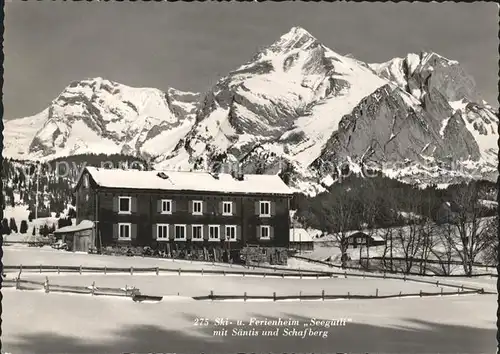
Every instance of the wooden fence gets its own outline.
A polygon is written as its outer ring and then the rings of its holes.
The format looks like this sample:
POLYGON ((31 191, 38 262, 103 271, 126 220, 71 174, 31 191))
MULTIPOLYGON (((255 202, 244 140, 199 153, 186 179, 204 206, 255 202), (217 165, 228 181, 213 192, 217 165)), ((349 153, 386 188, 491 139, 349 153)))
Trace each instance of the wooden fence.
POLYGON ((482 294, 493 294, 482 289, 470 290, 462 290, 459 288, 454 291, 444 291, 442 287, 439 292, 424 292, 420 290, 418 293, 405 293, 399 292, 399 294, 379 295, 378 288, 373 295, 359 295, 347 293, 342 295, 336 294, 326 294, 324 290, 319 295, 304 295, 300 293, 299 295, 277 295, 275 291, 271 296, 263 296, 247 295, 246 291, 243 295, 216 295, 212 290, 208 296, 197 296, 192 298, 196 300, 209 300, 213 301, 222 300, 241 300, 245 301, 250 300, 266 300, 273 301, 294 300, 298 301, 317 300, 330 300, 345 299, 349 300, 362 299, 386 299, 393 298, 416 297, 448 296, 455 295, 482 294))
POLYGON ((476 291, 485 290, 480 288, 442 282, 438 280, 434 281, 427 277, 427 279, 421 279, 409 276, 405 274, 397 276, 393 274, 383 274, 342 272, 323 272, 305 271, 297 270, 293 272, 278 272, 279 269, 273 268, 273 272, 250 271, 224 270, 184 269, 180 268, 179 269, 154 267, 144 268, 91 267, 79 266, 59 266, 43 265, 35 266, 31 265, 25 266, 22 265, 18 266, 4 266, 4 270, 15 270, 19 271, 19 276, 23 271, 40 272, 38 273, 53 272, 61 273, 70 272, 79 274, 88 273, 100 273, 104 274, 113 273, 126 273, 132 275, 136 273, 152 273, 158 275, 162 273, 176 274, 180 277, 182 274, 207 275, 226 275, 253 276, 288 278, 293 277, 314 279, 327 278, 337 278, 341 276, 345 278, 351 277, 400 280, 420 283, 431 284, 438 286, 454 288, 459 288, 463 291, 465 290, 476 291))
POLYGON ((274 277, 285 278, 289 277, 310 278, 332 278, 338 276, 330 272, 320 272, 308 270, 284 269, 269 267, 272 272, 266 271, 246 270, 222 269, 224 270, 212 269, 191 269, 155 267, 143 267, 139 268, 133 267, 105 267, 69 266, 35 265, 26 265, 12 266, 8 265, 3 267, 4 271, 12 270, 24 272, 37 273, 74 273, 78 274, 89 273, 97 273, 108 274, 117 273, 121 274, 126 273, 132 275, 136 273, 150 273, 158 275, 162 273, 183 275, 181 274, 210 275, 230 275, 251 276, 274 277))
MULTIPOLYGON (((448 296, 455 295, 480 294, 495 294, 481 289, 477 289, 456 285, 443 284, 438 282, 434 283, 437 287, 442 286, 439 292, 425 292, 421 290, 417 293, 404 293, 400 290, 399 294, 380 295, 378 287, 371 295, 348 294, 326 294, 323 289, 321 294, 313 295, 302 294, 302 291, 297 295, 277 295, 276 292, 269 296, 261 295, 249 295, 245 292, 241 295, 216 295, 212 290, 208 296, 199 296, 191 297, 195 300, 209 300, 213 301, 220 300, 268 300, 272 301, 289 300, 303 301, 312 300, 328 300, 345 299, 349 300, 364 299, 384 299, 393 298, 416 297, 448 296), (443 286, 453 287, 457 290, 449 291, 444 291, 443 286)), ((52 284, 47 276, 45 281, 41 282, 21 279, 19 277, 13 280, 3 280, 2 287, 14 287, 18 290, 43 290, 47 293, 54 292, 66 293, 89 294, 95 296, 107 296, 130 297, 136 301, 146 300, 149 298, 153 298, 158 301, 163 297, 151 297, 140 293, 139 289, 134 287, 130 288, 127 285, 123 288, 97 287, 94 281, 91 286, 75 286, 56 284, 52 284)))
POLYGON ((18 290, 43 290, 47 293, 54 292, 69 293, 88 294, 96 296, 108 296, 131 297, 140 294, 139 288, 131 287, 129 288, 126 284, 124 288, 97 287, 94 282, 89 286, 78 286, 54 284, 50 282, 48 276, 44 282, 21 279, 19 277, 13 280, 2 280, 2 288, 14 287, 18 290))
MULTIPOLYGON (((473 274, 469 276, 458 274, 445 275, 433 274, 424 274, 412 272, 407 272, 405 273, 396 271, 384 270, 379 270, 367 269, 360 267, 356 267, 348 266, 343 269, 352 270, 373 273, 396 274, 405 274, 410 276, 433 277, 437 276, 444 277, 451 277, 449 278, 458 277, 480 277, 484 276, 497 277, 499 276, 497 274, 488 272, 484 273, 479 273, 473 274)), ((342 269, 342 266, 327 262, 300 256, 292 256, 295 258, 306 261, 312 263, 324 265, 333 268, 342 269)), ((383 258, 381 257, 374 258, 370 258, 370 260, 378 260, 383 258)), ((386 258, 386 262, 390 262, 390 258, 386 258)), ((366 260, 366 257, 361 259, 366 260)), ((489 266, 493 269, 494 267, 489 266)))

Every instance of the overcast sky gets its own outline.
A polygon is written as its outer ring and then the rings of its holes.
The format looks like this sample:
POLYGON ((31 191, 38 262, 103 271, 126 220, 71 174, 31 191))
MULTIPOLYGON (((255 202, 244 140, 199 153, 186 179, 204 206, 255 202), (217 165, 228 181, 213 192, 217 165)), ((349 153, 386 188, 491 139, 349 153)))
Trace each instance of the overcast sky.
POLYGON ((98 76, 133 86, 166 89, 170 87, 191 91, 206 91, 219 77, 249 60, 257 48, 272 43, 293 26, 302 26, 328 47, 341 54, 350 53, 360 60, 367 62, 382 62, 409 52, 434 51, 453 60, 458 60, 475 79, 479 90, 490 103, 496 106, 498 76, 498 9, 495 3, 446 3, 438 4, 416 3, 246 3, 212 3, 86 2, 38 1, 28 2, 14 1, 6 4, 4 48, 5 57, 4 92, 5 118, 21 117, 35 114, 43 110, 71 81, 98 76))

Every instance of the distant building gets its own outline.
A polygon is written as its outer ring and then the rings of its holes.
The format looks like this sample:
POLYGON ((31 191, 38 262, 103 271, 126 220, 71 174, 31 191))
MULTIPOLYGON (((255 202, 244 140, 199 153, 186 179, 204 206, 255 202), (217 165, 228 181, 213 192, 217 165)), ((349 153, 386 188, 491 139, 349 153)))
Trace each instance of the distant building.
POLYGON ((376 246, 385 245, 386 242, 384 238, 376 234, 372 234, 368 232, 360 231, 351 231, 347 237, 349 247, 356 248, 359 246, 370 247, 376 246))
POLYGON ((203 252, 221 250, 231 254, 251 245, 266 247, 288 248, 290 223, 289 216, 290 200, 293 193, 278 175, 248 175, 214 174, 206 172, 150 171, 107 169, 87 167, 82 174, 75 188, 77 203, 77 222, 85 219, 95 221, 95 238, 92 243, 97 249, 112 245, 149 246, 169 252, 173 249, 182 251, 187 254, 195 250, 203 252))
POLYGON ((290 246, 289 244, 290 249, 300 251, 312 251, 314 248, 314 243, 312 235, 306 230, 302 228, 294 228, 289 230, 290 239, 290 246))

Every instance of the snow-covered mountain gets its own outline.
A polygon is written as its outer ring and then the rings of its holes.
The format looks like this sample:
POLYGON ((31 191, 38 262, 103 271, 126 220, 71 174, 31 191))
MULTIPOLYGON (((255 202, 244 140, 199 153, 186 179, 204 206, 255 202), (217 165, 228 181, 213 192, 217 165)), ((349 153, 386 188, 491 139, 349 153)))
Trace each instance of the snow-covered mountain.
POLYGON ((5 155, 14 158, 50 158, 92 152, 103 153, 128 153, 133 155, 154 156, 170 152, 175 146, 178 140, 192 128, 199 99, 199 94, 189 93, 170 89, 166 92, 151 88, 133 88, 100 78, 94 78, 71 83, 43 112, 31 117, 6 121, 4 133, 5 139, 5 155))
POLYGON ((290 172, 291 182, 298 189, 315 192, 336 179, 342 166, 348 164, 352 171, 368 165, 391 176, 424 183, 449 181, 454 178, 483 177, 496 173, 498 126, 497 113, 482 100, 471 77, 466 74, 458 63, 433 53, 412 54, 380 64, 367 64, 348 56, 339 55, 322 44, 303 28, 294 27, 275 42, 256 53, 250 61, 223 77, 205 94, 184 93, 171 89, 166 93, 153 89, 136 89, 101 79, 84 80, 71 85, 43 112, 35 116, 6 122, 5 127, 6 156, 51 157, 90 151, 130 153, 150 158, 158 168, 188 169, 211 168, 215 162, 230 163, 236 161, 250 172, 276 173, 285 169, 290 172))

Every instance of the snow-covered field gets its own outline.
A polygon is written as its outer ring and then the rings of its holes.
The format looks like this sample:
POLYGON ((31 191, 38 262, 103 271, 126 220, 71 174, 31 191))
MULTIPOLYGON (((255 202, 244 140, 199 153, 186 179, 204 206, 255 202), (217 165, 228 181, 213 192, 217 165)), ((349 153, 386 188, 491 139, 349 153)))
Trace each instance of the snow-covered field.
MULTIPOLYGON (((71 353, 126 352, 225 353, 243 351, 268 352, 305 351, 326 352, 339 351, 408 353, 413 352, 493 352, 494 346, 496 295, 466 295, 430 298, 419 298, 290 302, 220 302, 193 301, 189 296, 216 294, 272 295, 273 291, 278 295, 319 295, 323 289, 328 294, 374 295, 378 289, 379 295, 440 291, 440 287, 407 281, 347 277, 325 279, 219 276, 148 274, 64 274, 50 273, 42 274, 23 272, 22 279, 41 281, 48 275, 51 284, 90 286, 94 280, 97 287, 138 287, 143 294, 167 296, 160 303, 135 303, 128 298, 52 293, 46 294, 41 291, 22 291, 9 288, 3 289, 3 350, 15 353, 71 353), (280 328, 278 337, 231 336, 236 320, 249 321, 252 317, 260 319, 289 318, 304 322, 311 318, 326 319, 350 318, 345 327, 313 328, 318 331, 325 331, 326 338, 310 336, 285 336, 284 328, 280 328), (214 325, 194 326, 195 318, 204 318, 214 321, 216 317, 226 318, 234 324, 227 326, 229 336, 215 336, 213 331, 223 329, 214 325)), ((229 265, 162 259, 92 255, 53 250, 49 248, 36 249, 23 246, 5 246, 3 263, 7 265, 29 264, 76 265, 118 267, 163 267, 189 269, 227 269, 229 265)), ((459 284, 493 288, 493 279, 453 279, 459 284)), ((241 329, 259 331, 276 327, 245 326, 241 329)), ((293 259, 290 266, 305 268, 307 264, 293 259)), ((300 331, 306 328, 301 324, 293 327, 300 331)), ((12 272, 7 274, 8 279, 16 275, 12 272)))
MULTIPOLYGON (((105 267, 129 268, 127 267, 143 268, 156 267, 178 269, 203 269, 207 270, 212 269, 222 270, 225 269, 244 270, 248 273, 254 270, 238 265, 232 265, 220 263, 198 262, 194 262, 183 260, 179 260, 156 258, 140 257, 112 256, 89 254, 81 252, 70 252, 59 250, 55 250, 49 247, 37 248, 32 248, 22 245, 12 245, 4 248, 3 264, 15 266, 22 265, 39 265, 72 266, 105 267)), ((261 271, 258 268, 254 271, 261 271)))
MULTIPOLYGON (((437 298, 415 298, 383 300, 330 301, 326 302, 203 302, 183 300, 154 303, 135 303, 128 299, 22 291, 3 289, 3 351, 15 353, 80 353, 158 352, 183 353, 289 352, 314 352, 319 353, 348 352, 421 353, 494 353, 496 346, 496 296, 461 296, 437 298), (251 318, 274 320, 278 318, 301 321, 299 325, 285 328, 301 330, 308 328, 326 332, 326 338, 319 336, 285 336, 284 327, 280 327, 278 337, 231 336, 236 320, 241 320, 248 324, 251 318), (302 323, 310 323, 312 318, 326 320, 346 319, 346 325, 327 328, 317 327, 304 327, 302 323), (213 331, 225 327, 215 327, 213 321, 217 318, 227 318, 232 324, 227 326, 228 336, 215 336, 213 331), (210 322, 205 326, 195 326, 196 319, 205 318, 210 322)), ((276 327, 247 326, 240 329, 261 331, 265 329, 272 330, 276 327)))

